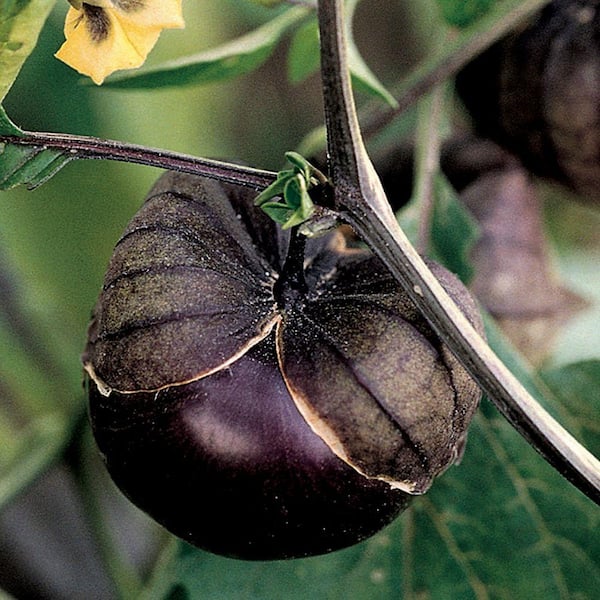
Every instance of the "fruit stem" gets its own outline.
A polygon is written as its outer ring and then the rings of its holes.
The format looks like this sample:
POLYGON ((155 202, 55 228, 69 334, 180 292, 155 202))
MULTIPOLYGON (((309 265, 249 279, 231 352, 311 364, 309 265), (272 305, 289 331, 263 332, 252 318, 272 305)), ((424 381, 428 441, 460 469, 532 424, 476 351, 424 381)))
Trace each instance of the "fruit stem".
POLYGON ((279 307, 284 309, 296 303, 298 299, 305 296, 308 289, 304 273, 304 260, 306 241, 306 236, 299 234, 299 225, 290 229, 290 238, 286 258, 280 275, 274 287, 274 294, 279 307))

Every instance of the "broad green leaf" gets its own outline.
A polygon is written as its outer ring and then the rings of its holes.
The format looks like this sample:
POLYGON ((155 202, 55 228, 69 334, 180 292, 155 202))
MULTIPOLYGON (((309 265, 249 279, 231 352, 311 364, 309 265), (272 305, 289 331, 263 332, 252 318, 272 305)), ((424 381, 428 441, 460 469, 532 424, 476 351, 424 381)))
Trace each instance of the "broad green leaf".
POLYGON ((577 492, 536 454, 487 402, 472 425, 463 463, 438 481, 431 494, 415 505, 415 515, 412 554, 414 569, 411 585, 414 596, 427 590, 431 599, 523 598, 544 600, 570 598, 593 599, 600 584, 600 542, 597 533, 599 515, 596 506, 577 492))
POLYGON ((502 0, 437 0, 445 20, 451 25, 459 27, 464 27, 469 25, 478 19, 488 11, 495 3, 498 3, 502 0))
POLYGON ((318 21, 315 19, 311 19, 300 27, 295 32, 292 38, 287 58, 288 77, 291 82, 295 84, 303 81, 318 70, 320 62, 318 21))
POLYGON ((588 360, 541 372, 542 380, 551 388, 559 400, 560 415, 564 417, 572 433, 596 456, 600 456, 600 396, 598 392, 600 388, 600 360, 588 360))
POLYGON ((123 88, 153 88, 208 83, 228 79, 251 72, 265 62, 286 32, 293 26, 299 23, 310 13, 309 9, 302 7, 294 7, 255 30, 230 42, 204 52, 133 72, 112 77, 105 82, 103 86, 123 88))
POLYGON ((0 101, 2 101, 16 78, 24 62, 35 46, 40 31, 50 11, 55 4, 55 0, 0 0, 0 101))

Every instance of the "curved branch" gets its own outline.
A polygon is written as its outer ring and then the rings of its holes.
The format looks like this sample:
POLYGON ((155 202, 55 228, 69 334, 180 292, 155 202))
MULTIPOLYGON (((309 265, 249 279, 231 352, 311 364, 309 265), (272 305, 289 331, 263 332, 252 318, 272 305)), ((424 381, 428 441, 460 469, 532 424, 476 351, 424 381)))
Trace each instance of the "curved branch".
POLYGON ((335 193, 334 204, 341 214, 358 232, 385 264, 438 333, 504 416, 550 464, 596 503, 600 505, 600 462, 556 422, 521 385, 479 335, 436 280, 398 225, 364 146, 354 105, 345 51, 343 16, 343 0, 318 0, 322 70, 330 168, 335 193))

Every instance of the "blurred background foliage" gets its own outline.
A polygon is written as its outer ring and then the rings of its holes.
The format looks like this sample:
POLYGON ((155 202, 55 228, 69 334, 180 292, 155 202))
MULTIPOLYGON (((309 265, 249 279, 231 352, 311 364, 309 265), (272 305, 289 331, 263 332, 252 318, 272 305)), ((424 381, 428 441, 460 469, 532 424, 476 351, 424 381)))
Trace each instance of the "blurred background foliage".
MULTIPOLYGON (((146 598, 186 598, 592 598, 600 586, 597 510, 549 469, 487 405, 474 427, 465 461, 462 477, 444 476, 432 492, 386 532, 359 546, 327 557, 271 564, 248 564, 205 555, 173 541, 118 495, 102 469, 87 433, 80 361, 88 321, 114 244, 159 172, 155 169, 121 163, 82 161, 73 163, 33 193, 20 187, 0 195, 0 449, 0 583, 17 598, 91 598, 136 597, 145 579, 151 577, 146 598), (505 438, 522 474, 515 480, 511 459, 497 457, 507 450, 488 448, 505 438), (529 492, 519 485, 529 477, 540 480, 529 492), (453 515, 461 515, 456 531, 448 527, 453 515), (474 547, 462 542, 470 536, 480 536, 474 547), (152 566, 159 555, 163 557, 157 570, 152 566), (573 532, 557 532, 556 523, 573 532)), ((279 170, 284 152, 297 147, 308 132, 322 123, 322 98, 317 75, 295 86, 287 82, 285 54, 281 49, 258 70, 239 79, 202 86, 139 91, 94 87, 52 56, 62 41, 62 25, 68 3, 59 1, 44 28, 38 44, 3 104, 12 120, 23 129, 92 135, 209 157, 237 160, 262 168, 279 170)), ((553 243, 553 259, 569 287, 589 301, 589 307, 574 317, 561 332, 546 369, 598 356, 598 331, 600 327, 600 213, 567 197, 565 191, 543 185, 545 224, 553 243)), ((354 35, 365 60, 384 83, 392 86, 437 45, 442 24, 439 6, 432 0, 406 1, 372 0, 359 4, 354 35)), ((148 62, 154 64, 211 47, 246 32, 272 17, 273 10, 240 0, 184 1, 185 31, 164 31, 148 62)), ((571 426, 598 449, 598 430, 588 435, 577 414, 586 407, 561 405, 558 414, 572 416, 571 426)), ((409 113, 397 130, 413 133, 414 114, 409 113)), ((479 14, 490 2, 458 3, 479 14)), ((549 377, 545 384, 564 391, 565 384, 549 377)), ((451 17, 460 25, 474 16, 463 13, 451 17)), ((530 366, 523 373, 541 385, 530 366)), ((597 424, 598 414, 592 410, 587 421, 597 424)))

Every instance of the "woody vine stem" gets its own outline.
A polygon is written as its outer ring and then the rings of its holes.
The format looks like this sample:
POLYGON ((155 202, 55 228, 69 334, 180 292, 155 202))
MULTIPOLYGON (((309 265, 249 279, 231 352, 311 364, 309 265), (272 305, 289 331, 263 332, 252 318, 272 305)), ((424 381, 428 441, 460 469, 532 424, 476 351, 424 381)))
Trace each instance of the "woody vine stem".
POLYGON ((545 411, 510 372, 479 335, 439 284, 401 230, 391 210, 380 181, 371 163, 362 139, 352 93, 346 54, 343 0, 319 0, 318 9, 321 45, 321 59, 330 172, 334 188, 334 204, 342 219, 351 224, 392 273, 434 328, 500 411, 531 445, 556 469, 590 498, 600 505, 600 462, 545 411))

